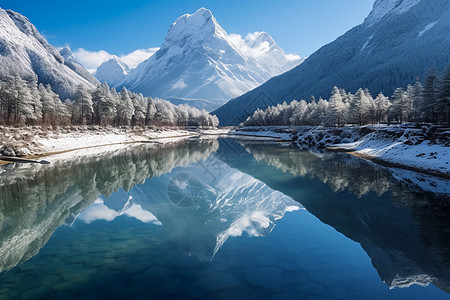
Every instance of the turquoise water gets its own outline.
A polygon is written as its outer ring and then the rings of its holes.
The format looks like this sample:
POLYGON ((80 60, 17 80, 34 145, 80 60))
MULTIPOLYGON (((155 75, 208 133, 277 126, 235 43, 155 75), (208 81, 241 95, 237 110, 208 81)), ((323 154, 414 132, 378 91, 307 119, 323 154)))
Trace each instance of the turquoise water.
POLYGON ((162 145, 144 145, 91 157, 86 157, 45 166, 25 165, 5 167, 0 175, 0 299, 325 299, 449 299, 450 283, 450 224, 449 181, 407 171, 387 169, 343 154, 301 152, 292 145, 253 140, 212 139, 187 141, 162 145))

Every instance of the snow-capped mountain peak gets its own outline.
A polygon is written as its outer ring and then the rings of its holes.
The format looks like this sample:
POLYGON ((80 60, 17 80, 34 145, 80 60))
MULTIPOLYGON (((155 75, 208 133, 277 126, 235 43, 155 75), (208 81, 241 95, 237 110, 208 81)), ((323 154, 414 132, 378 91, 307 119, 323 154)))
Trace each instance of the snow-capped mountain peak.
POLYGON ((64 61, 69 61, 73 62, 76 61, 77 63, 77 60, 74 55, 70 48, 71 47, 65 46, 59 50, 60 55, 66 60, 64 61))
POLYGON ((126 63, 124 62, 118 57, 114 55, 110 60, 105 63, 107 65, 109 64, 113 66, 118 66, 123 74, 126 75, 130 70, 130 69, 126 63))
POLYGON ((126 63, 122 61, 119 57, 113 55, 113 57, 98 67, 95 75, 100 82, 106 82, 110 85, 113 86, 123 80, 130 70, 130 69, 126 63))
POLYGON ((374 3, 373 9, 365 20, 365 23, 370 26, 377 22, 387 15, 401 14, 406 12, 412 7, 419 3, 422 0, 376 0, 374 3))
POLYGON ((245 40, 239 35, 227 33, 219 24, 209 9, 201 8, 194 13, 182 15, 169 28, 165 40, 159 50, 152 56, 130 71, 121 82, 108 82, 105 77, 99 77, 99 69, 96 77, 119 89, 124 86, 136 92, 140 92, 147 96, 165 98, 177 104, 186 103, 210 110, 219 106, 229 99, 240 95, 253 88, 301 63, 300 57, 286 55, 282 49, 278 47, 270 35, 265 32, 258 32, 247 35, 245 40))
POLYGON ((226 33, 222 27, 218 23, 211 11, 202 7, 193 14, 186 14, 178 18, 172 25, 169 29, 166 38, 166 42, 175 42, 179 41, 183 42, 188 38, 194 36, 198 38, 208 38, 213 35, 220 37, 226 37, 226 33))

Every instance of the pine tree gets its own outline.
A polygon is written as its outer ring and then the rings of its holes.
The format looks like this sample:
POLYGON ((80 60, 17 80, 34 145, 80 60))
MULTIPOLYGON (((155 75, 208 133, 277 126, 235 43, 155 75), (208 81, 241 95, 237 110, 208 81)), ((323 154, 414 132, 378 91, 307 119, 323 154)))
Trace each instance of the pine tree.
POLYGON ((39 84, 38 91, 39 89, 40 98, 42 105, 42 122, 45 126, 46 125, 51 123, 52 118, 54 118, 56 113, 57 107, 49 85, 45 86, 43 84, 39 84))
POLYGON ((104 83, 99 86, 95 90, 92 95, 94 115, 94 119, 96 124, 103 125, 110 125, 113 121, 113 120, 116 115, 116 98, 110 90, 108 84, 104 83))
POLYGON ((417 121, 421 119, 421 115, 420 108, 422 104, 422 94, 423 88, 421 83, 420 83, 417 78, 416 82, 413 87, 413 95, 414 99, 413 104, 413 118, 416 122, 417 121))
POLYGON ((79 124, 80 123, 85 125, 88 120, 91 124, 92 123, 93 109, 93 105, 91 93, 89 92, 85 86, 80 84, 77 88, 77 89, 74 96, 74 106, 75 106, 79 124))
POLYGON ((35 124, 41 120, 42 118, 42 103, 40 97, 40 93, 38 88, 38 84, 37 77, 31 80, 28 84, 28 88, 30 92, 31 96, 31 103, 30 103, 33 109, 32 115, 31 118, 29 118, 28 122, 31 123, 35 124))
POLYGON ((2 83, 2 87, 0 96, 2 105, 2 112, 4 123, 7 125, 13 125, 15 120, 15 114, 16 110, 18 93, 16 87, 16 77, 11 75, 7 75, 2 83))
POLYGON ((389 109, 389 115, 390 119, 394 119, 398 121, 399 123, 403 123, 404 118, 403 111, 404 101, 405 95, 403 88, 397 88, 391 98, 392 98, 392 105, 389 109))
POLYGON ((28 119, 33 119, 33 115, 34 109, 33 105, 34 103, 33 95, 28 84, 24 80, 19 77, 18 76, 16 80, 17 84, 18 97, 17 99, 18 103, 17 107, 18 111, 18 116, 17 120, 19 120, 23 124, 24 121, 28 119))
POLYGON ((134 108, 130 97, 129 92, 124 86, 120 93, 120 97, 118 102, 117 105, 117 114, 118 124, 121 125, 130 125, 132 117, 134 114, 134 108))
POLYGON ((414 109, 415 105, 414 103, 415 99, 415 89, 412 85, 408 85, 403 97, 402 108, 403 118, 408 122, 412 121, 414 113, 414 109))
MULTIPOLYGON (((145 118, 145 123, 146 125, 150 125, 152 122, 154 125, 154 121, 156 113, 156 108, 153 99, 149 97, 148 99, 147 97, 147 106, 145 118)), ((189 121, 189 118, 188 119, 189 121)))
POLYGON ((145 120, 147 105, 146 101, 143 95, 141 94, 134 94, 131 96, 131 100, 134 107, 134 113, 132 125, 134 125, 138 124, 142 126, 145 125, 145 120))

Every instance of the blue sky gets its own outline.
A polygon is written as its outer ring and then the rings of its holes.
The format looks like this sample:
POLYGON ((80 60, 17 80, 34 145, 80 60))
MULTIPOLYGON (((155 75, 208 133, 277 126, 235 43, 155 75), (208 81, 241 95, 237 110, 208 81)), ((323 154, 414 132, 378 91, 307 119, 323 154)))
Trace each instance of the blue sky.
MULTIPOLYGON (((211 10, 221 26, 229 33, 236 33, 244 36, 248 33, 258 31, 267 31, 287 53, 293 53, 303 56, 308 56, 316 50, 362 22, 373 6, 373 0, 293 0, 268 1, 264 0, 191 1, 173 0, 159 1, 129 0, 125 1, 111 0, 81 0, 75 1, 61 0, 57 1, 41 0, 37 1, 27 0, 0 0, 0 6, 5 9, 12 9, 26 16, 48 40, 54 46, 69 46, 75 51, 80 48, 97 53, 101 50, 108 54, 126 55, 137 49, 146 49, 160 46, 170 25, 181 15, 194 12, 202 6, 211 10)), ((77 55, 84 55, 78 51, 77 55)))

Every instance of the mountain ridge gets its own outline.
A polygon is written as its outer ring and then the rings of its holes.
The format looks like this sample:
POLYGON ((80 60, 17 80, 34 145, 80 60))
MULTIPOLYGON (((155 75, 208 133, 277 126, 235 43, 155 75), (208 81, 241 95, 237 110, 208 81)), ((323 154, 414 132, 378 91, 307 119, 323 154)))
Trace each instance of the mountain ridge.
POLYGON ((95 78, 87 74, 87 70, 75 61, 66 61, 56 48, 49 44, 32 23, 27 18, 20 14, 11 10, 4 10, 0 7, 0 26, 2 29, 0 32, 0 77, 4 77, 14 74, 30 80, 37 79, 39 83, 50 84, 53 90, 60 95, 63 99, 71 97, 79 84, 89 87, 94 87, 98 82, 95 78))
POLYGON ((379 0, 374 3, 374 8, 363 23, 353 28, 332 42, 320 48, 300 65, 289 71, 273 78, 259 87, 231 100, 226 104, 213 112, 219 117, 222 125, 236 125, 242 122, 258 108, 262 109, 286 101, 305 99, 308 100, 311 95, 318 97, 328 97, 334 85, 352 92, 360 88, 367 88, 373 93, 382 92, 388 96, 398 87, 413 83, 418 75, 423 80, 431 68, 443 73, 450 62, 448 51, 450 47, 450 39, 447 32, 450 27, 450 2, 443 0, 418 1, 414 0, 379 0), (379 13, 380 6, 390 8, 387 12, 379 13))

